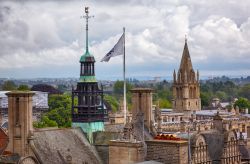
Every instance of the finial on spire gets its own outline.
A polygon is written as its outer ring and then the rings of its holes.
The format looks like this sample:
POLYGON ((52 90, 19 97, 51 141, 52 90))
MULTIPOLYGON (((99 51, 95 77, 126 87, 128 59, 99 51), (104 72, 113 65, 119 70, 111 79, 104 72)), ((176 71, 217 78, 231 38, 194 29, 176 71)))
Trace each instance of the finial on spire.
POLYGON ((199 70, 197 70, 197 82, 199 82, 199 70))
POLYGON ((80 17, 82 18, 86 18, 86 53, 88 53, 88 19, 92 17, 95 17, 93 16, 89 16, 89 7, 85 7, 85 14, 87 15, 80 17))
POLYGON ((85 7, 85 13, 88 14, 89 13, 88 8, 89 10, 89 7, 85 7))
POLYGON ((175 84, 176 81, 176 73, 174 68, 173 78, 175 84))
POLYGON ((185 34, 185 43, 187 43, 187 34, 185 34))

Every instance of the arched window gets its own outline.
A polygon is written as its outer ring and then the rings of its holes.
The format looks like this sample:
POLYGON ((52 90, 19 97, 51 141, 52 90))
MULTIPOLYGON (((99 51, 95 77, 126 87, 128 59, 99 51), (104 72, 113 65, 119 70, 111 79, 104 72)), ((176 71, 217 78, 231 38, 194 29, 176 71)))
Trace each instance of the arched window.
POLYGON ((192 95, 193 94, 192 91, 192 87, 190 87, 189 90, 189 98, 193 98, 192 95))
POLYGON ((163 122, 167 122, 167 117, 165 116, 164 115, 163 122))

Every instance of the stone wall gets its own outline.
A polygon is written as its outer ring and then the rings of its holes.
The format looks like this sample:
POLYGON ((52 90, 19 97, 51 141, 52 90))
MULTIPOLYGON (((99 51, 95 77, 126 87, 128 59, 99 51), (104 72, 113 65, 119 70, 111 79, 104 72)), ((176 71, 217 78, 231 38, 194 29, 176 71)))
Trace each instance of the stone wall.
POLYGON ((109 146, 107 145, 95 145, 95 147, 103 163, 104 164, 109 164, 109 146))
POLYGON ((207 120, 205 121, 189 122, 166 122, 161 124, 161 127, 163 131, 168 131, 172 132, 181 131, 187 131, 188 127, 190 127, 192 131, 205 131, 209 130, 213 128, 213 122, 211 120, 207 120))
POLYGON ((101 159, 104 164, 108 164, 109 162, 109 141, 111 140, 115 140, 121 138, 123 138, 122 137, 121 133, 117 132, 101 131, 97 131, 99 132, 94 132, 93 135, 94 145, 101 159))
POLYGON ((152 160, 164 163, 165 164, 187 164, 188 162, 188 145, 187 141, 177 141, 159 140, 153 140, 149 141, 146 141, 147 147, 147 153, 146 160, 152 160))
POLYGON ((144 149, 143 144, 142 142, 138 142, 122 141, 112 140, 114 141, 110 141, 109 150, 109 164, 129 164, 136 163, 144 161, 144 149))

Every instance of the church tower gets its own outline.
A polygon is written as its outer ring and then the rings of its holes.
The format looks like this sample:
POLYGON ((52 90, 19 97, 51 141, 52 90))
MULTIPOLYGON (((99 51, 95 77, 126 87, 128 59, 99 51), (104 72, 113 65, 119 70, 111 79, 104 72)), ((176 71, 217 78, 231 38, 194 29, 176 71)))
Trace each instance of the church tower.
POLYGON ((90 18, 89 14, 88 7, 85 7, 86 16, 83 17, 86 18, 86 49, 85 53, 81 56, 80 61, 80 79, 78 83, 76 89, 72 89, 72 127, 81 127, 84 132, 87 133, 90 142, 92 142, 92 133, 96 131, 100 131, 104 130, 104 117, 106 113, 103 106, 103 90, 99 88, 98 83, 95 77, 95 60, 94 56, 90 54, 88 44, 88 19, 90 18))
POLYGON ((183 112, 186 118, 190 118, 192 113, 195 111, 201 110, 200 92, 199 83, 199 72, 195 73, 193 69, 187 43, 187 39, 185 39, 185 43, 181 61, 180 66, 177 75, 174 69, 173 78, 173 98, 172 105, 174 112, 183 112))

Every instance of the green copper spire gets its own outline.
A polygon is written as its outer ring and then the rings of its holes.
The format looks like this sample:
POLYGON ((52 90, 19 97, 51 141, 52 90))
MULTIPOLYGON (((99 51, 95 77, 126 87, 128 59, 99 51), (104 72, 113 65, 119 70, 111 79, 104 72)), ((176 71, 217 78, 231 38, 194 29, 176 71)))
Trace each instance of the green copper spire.
POLYGON ((82 17, 85 18, 86 18, 86 49, 85 53, 81 56, 80 61, 81 65, 80 82, 97 82, 95 76, 95 70, 94 66, 95 60, 94 56, 89 53, 88 40, 88 19, 94 16, 89 16, 89 14, 88 7, 85 7, 85 13, 86 15, 82 17))
POLYGON ((86 19, 86 53, 84 54, 88 54, 89 53, 88 46, 88 19, 90 18, 88 14, 89 14, 88 7, 85 7, 86 19))
POLYGON ((89 9, 88 11, 89 7, 85 7, 85 13, 86 15, 82 17, 85 18, 86 18, 86 49, 85 53, 81 56, 80 61, 81 62, 82 62, 86 61, 86 57, 93 57, 94 59, 94 56, 89 53, 88 40, 88 19, 94 16, 89 16, 89 9))

